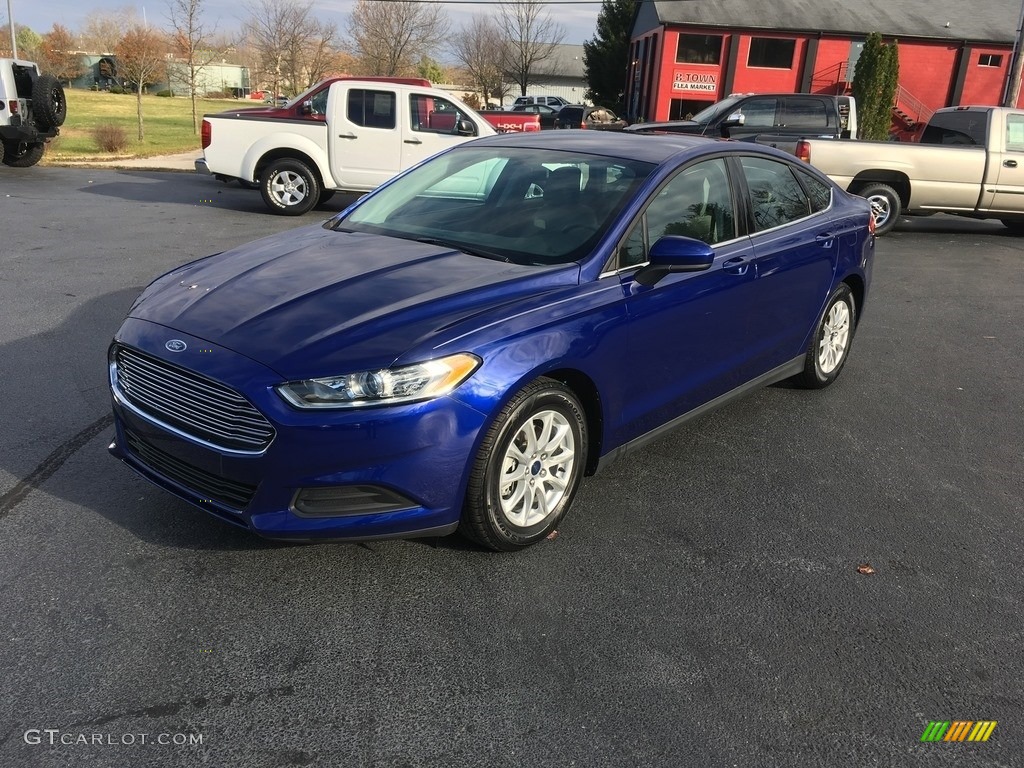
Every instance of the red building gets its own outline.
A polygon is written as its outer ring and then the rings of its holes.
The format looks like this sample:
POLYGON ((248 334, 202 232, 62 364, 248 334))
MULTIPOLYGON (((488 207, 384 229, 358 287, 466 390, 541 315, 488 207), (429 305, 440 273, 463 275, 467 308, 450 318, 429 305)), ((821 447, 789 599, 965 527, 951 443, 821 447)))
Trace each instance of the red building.
POLYGON ((877 31, 889 42, 898 41, 900 71, 893 129, 911 131, 939 107, 972 104, 995 105, 1002 103, 1009 84, 1016 34, 1022 10, 1021 0, 846 0, 835 2, 816 0, 777 0, 757 4, 744 0, 640 0, 634 23, 626 98, 628 117, 649 121, 681 119, 732 93, 798 92, 843 93, 848 89, 867 33, 877 31))

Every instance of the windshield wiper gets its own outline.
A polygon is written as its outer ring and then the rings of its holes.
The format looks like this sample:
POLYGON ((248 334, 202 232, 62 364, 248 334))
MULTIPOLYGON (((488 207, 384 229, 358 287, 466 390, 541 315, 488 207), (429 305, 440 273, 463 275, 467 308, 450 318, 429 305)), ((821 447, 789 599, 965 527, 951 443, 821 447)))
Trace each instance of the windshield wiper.
POLYGON ((473 248, 469 248, 460 243, 455 243, 437 238, 425 237, 419 238, 411 238, 421 243, 435 245, 459 251, 474 256, 500 261, 506 263, 510 263, 510 258, 496 253, 473 248))

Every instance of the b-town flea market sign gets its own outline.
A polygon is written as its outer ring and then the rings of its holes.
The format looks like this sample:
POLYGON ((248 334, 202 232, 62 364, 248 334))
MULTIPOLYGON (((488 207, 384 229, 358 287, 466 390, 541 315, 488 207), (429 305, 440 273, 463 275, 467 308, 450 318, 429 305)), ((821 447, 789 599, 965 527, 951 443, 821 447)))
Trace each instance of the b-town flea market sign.
POLYGON ((717 91, 717 74, 680 71, 674 72, 673 91, 702 92, 713 92, 717 91))

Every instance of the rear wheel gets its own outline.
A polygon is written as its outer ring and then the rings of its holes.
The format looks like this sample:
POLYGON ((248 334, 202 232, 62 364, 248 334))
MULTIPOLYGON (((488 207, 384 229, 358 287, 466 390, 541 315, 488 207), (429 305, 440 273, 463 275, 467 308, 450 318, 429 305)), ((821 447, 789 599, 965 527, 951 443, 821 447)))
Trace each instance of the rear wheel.
POLYGON ((45 149, 45 143, 23 144, 12 142, 4 145, 2 162, 8 166, 20 168, 31 167, 38 163, 44 155, 45 149))
POLYGON ((38 77, 33 87, 32 94, 32 110, 37 127, 41 130, 48 130, 52 128, 57 128, 64 124, 66 116, 66 100, 63 88, 57 78, 47 73, 38 77))
POLYGON ((856 322, 856 309, 852 292, 846 284, 842 283, 836 289, 831 296, 806 352, 804 370, 794 378, 797 383, 806 388, 818 389, 829 386, 839 375, 846 361, 853 338, 856 322))
POLYGON ((901 212, 902 204, 899 194, 889 185, 882 183, 870 183, 857 191, 858 195, 867 199, 870 203, 875 222, 875 236, 881 236, 893 229, 901 212))
POLYGON ((483 545, 499 551, 516 551, 542 540, 556 528, 571 504, 581 480, 587 457, 587 427, 582 407, 572 391, 559 382, 542 378, 526 386, 504 407, 484 438, 470 476, 460 529, 463 534, 483 545))
POLYGON ((261 176, 261 193, 265 202, 272 212, 283 215, 301 215, 312 209, 320 198, 320 185, 316 176, 305 163, 294 159, 279 159, 271 162, 264 170, 261 176))

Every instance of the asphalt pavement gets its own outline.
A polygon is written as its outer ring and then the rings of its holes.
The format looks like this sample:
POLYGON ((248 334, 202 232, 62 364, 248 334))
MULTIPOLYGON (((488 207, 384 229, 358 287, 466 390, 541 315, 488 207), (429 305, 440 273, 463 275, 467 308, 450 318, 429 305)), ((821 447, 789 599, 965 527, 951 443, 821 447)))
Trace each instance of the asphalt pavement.
POLYGON ((940 217, 905 222, 879 243, 872 289, 848 364, 836 386, 816 393, 775 385, 692 423, 588 479, 557 537, 525 552, 507 556, 482 551, 458 539, 305 546, 272 544, 235 530, 148 485, 106 454, 110 430, 105 348, 133 299, 150 279, 182 262, 296 226, 313 226, 345 205, 339 198, 299 219, 268 216, 258 193, 195 175, 157 171, 37 167, 0 170, 0 610, 0 767, 89 766, 568 767, 677 766, 1024 766, 1024 462, 1024 362, 1024 243, 997 224, 940 217), (998 721, 985 743, 923 743, 921 734, 934 721, 998 721))

